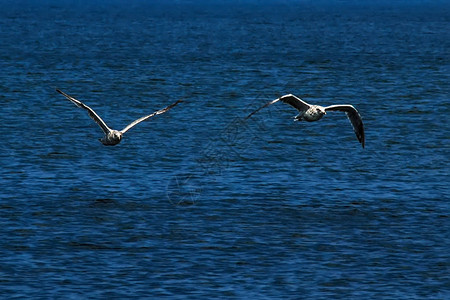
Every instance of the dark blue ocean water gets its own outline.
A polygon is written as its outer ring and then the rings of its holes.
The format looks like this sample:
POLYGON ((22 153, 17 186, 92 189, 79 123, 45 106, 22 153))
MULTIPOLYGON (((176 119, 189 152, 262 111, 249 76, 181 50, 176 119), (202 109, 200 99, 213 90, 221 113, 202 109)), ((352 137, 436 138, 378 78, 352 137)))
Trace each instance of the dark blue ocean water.
POLYGON ((0 146, 0 299, 205 298, 296 299, 450 299, 449 145, 450 45, 450 6, 444 1, 361 2, 291 1, 172 2, 128 1, 2 1, 0 5, 0 88, 2 139, 0 146), (309 102, 325 105, 351 102, 361 113, 366 129, 366 149, 361 148, 344 114, 335 112, 314 123, 292 122, 295 110, 278 102, 245 122, 244 116, 264 103, 290 92, 309 102), (54 91, 57 87, 92 106, 113 128, 120 129, 133 120, 180 99, 186 100, 171 111, 135 126, 116 147, 104 147, 97 139, 103 136, 100 129, 86 114, 54 91))

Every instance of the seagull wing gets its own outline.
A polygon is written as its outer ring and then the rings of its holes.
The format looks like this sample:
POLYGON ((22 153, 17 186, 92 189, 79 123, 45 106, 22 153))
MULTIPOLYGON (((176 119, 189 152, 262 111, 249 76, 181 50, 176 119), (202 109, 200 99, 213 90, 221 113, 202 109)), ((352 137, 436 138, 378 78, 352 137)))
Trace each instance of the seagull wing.
POLYGON ((106 134, 110 132, 111 130, 101 118, 96 114, 94 110, 80 101, 70 96, 58 89, 55 90, 64 96, 70 101, 75 104, 75 105, 88 111, 89 116, 99 125, 104 132, 106 134))
POLYGON ((270 101, 247 116, 246 119, 250 118, 252 115, 256 113, 262 109, 275 103, 281 100, 281 101, 290 105, 302 112, 307 110, 307 109, 311 106, 299 98, 291 94, 288 94, 274 100, 270 101))
POLYGON ((259 108, 248 115, 245 119, 247 119, 251 117, 251 116, 259 111, 264 108, 279 101, 281 99, 280 98, 270 101, 259 108))
POLYGON ((365 145, 365 137, 364 128, 361 116, 360 115, 356 109, 351 105, 330 105, 332 106, 325 107, 325 111, 341 111, 345 112, 353 127, 355 133, 358 140, 362 145, 363 149, 365 145))
POLYGON ((178 104, 179 103, 184 101, 180 100, 179 100, 174 103, 166 107, 151 114, 140 118, 134 121, 128 125, 123 129, 120 132, 123 134, 133 127, 141 122, 146 120, 156 115, 158 115, 166 112, 178 104))
POLYGON ((300 112, 304 112, 308 110, 310 107, 310 105, 304 101, 294 95, 290 94, 289 94, 281 97, 278 99, 285 103, 290 105, 295 108, 300 112))

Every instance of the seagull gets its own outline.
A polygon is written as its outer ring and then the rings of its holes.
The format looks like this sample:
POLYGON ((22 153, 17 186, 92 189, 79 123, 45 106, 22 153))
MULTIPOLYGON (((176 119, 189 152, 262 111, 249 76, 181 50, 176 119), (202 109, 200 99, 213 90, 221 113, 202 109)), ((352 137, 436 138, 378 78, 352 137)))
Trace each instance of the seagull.
POLYGON ((146 120, 152 117, 166 112, 175 106, 183 100, 179 100, 172 104, 164 108, 146 116, 140 118, 134 121, 121 130, 120 131, 109 128, 105 122, 98 116, 94 110, 80 101, 65 93, 58 89, 56 91, 66 97, 70 101, 80 108, 87 110, 89 115, 101 128, 106 136, 98 140, 104 145, 111 146, 118 144, 122 139, 123 134, 133 127, 141 122, 146 120))
POLYGON ((288 94, 281 97, 271 101, 267 103, 258 109, 247 116, 246 119, 250 118, 254 114, 260 110, 279 101, 288 104, 297 109, 300 113, 293 119, 296 121, 303 121, 311 122, 320 120, 328 111, 341 111, 345 112, 352 125, 357 138, 364 149, 365 143, 365 139, 364 128, 362 120, 360 115, 357 110, 353 106, 348 104, 338 105, 332 105, 325 107, 318 105, 313 105, 309 104, 292 94, 288 94))

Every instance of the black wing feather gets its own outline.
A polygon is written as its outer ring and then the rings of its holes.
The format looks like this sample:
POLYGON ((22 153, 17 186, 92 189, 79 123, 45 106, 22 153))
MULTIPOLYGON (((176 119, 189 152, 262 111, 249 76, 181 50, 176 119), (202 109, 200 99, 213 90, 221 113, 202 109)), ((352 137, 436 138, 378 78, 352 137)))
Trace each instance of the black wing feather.
POLYGON ((361 117, 358 111, 351 105, 332 105, 324 108, 327 111, 341 111, 345 112, 352 125, 354 131, 358 140, 362 145, 363 149, 365 146, 365 135, 363 122, 361 117))

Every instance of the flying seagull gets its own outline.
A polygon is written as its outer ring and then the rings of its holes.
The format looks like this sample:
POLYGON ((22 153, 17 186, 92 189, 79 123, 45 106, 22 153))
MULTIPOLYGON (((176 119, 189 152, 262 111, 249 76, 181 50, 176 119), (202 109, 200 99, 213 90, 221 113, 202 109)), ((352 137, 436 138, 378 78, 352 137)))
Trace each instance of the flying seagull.
POLYGON ((80 101, 74 98, 58 89, 55 90, 60 93, 77 106, 84 109, 88 111, 89 116, 99 125, 104 132, 105 136, 98 140, 105 145, 112 146, 117 144, 121 141, 123 134, 133 127, 141 122, 146 120, 152 117, 166 112, 175 106, 183 100, 179 100, 172 104, 164 108, 146 116, 140 118, 134 121, 121 130, 120 131, 109 128, 105 122, 98 116, 94 110, 80 101))
POLYGON ((246 119, 250 118, 254 114, 260 110, 281 100, 283 102, 290 105, 298 110, 299 114, 295 117, 295 121, 300 121, 302 120, 310 122, 317 121, 321 119, 328 111, 341 111, 345 112, 352 125, 357 138, 364 149, 365 143, 365 139, 364 128, 363 123, 361 117, 358 112, 353 106, 348 104, 338 105, 333 105, 325 107, 317 105, 313 105, 309 104, 292 94, 288 94, 267 103, 258 109, 247 116, 246 119))

